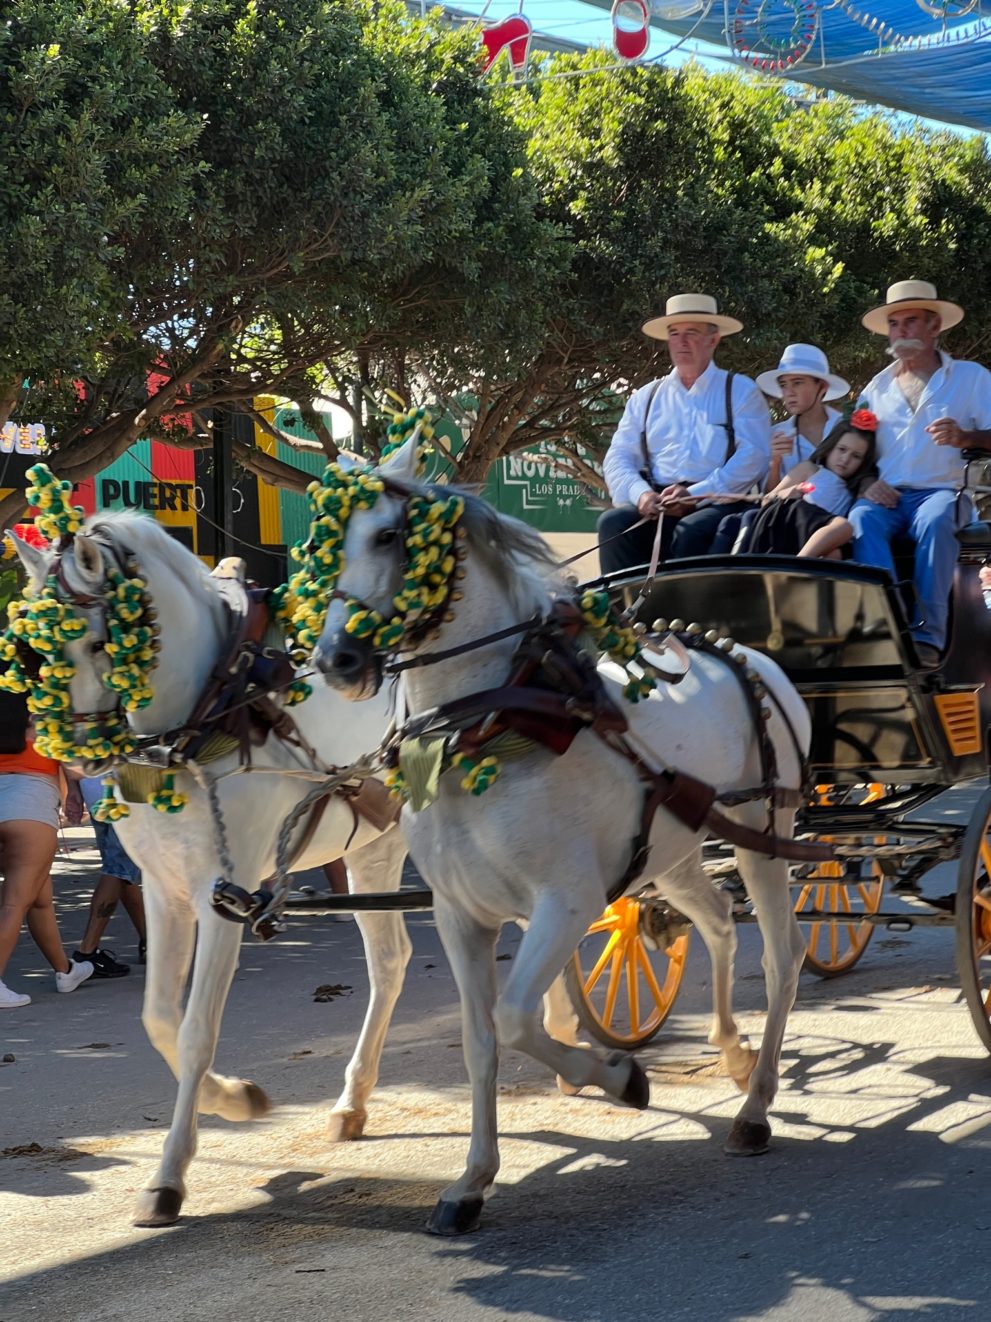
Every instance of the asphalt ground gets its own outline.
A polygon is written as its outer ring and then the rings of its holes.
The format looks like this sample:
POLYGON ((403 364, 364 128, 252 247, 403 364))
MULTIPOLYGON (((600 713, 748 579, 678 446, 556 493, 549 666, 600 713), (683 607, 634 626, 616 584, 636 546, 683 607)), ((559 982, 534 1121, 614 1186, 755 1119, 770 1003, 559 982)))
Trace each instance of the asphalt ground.
MULTIPOLYGON (((295 916, 290 932, 272 945, 245 944, 226 1014, 217 1068, 258 1081, 278 1105, 267 1120, 242 1126, 204 1117, 182 1222, 170 1230, 138 1230, 129 1224, 135 1196, 157 1163, 175 1092, 170 1074, 146 1041, 139 1019, 143 969, 60 996, 26 935, 9 968, 9 983, 32 992, 34 1004, 0 1019, 0 1116, 0 1322, 40 1319, 111 1322, 163 1315, 181 1322, 222 1319, 520 1319, 524 1322, 657 1319, 708 1322, 985 1318, 991 1305, 991 1130, 991 1065, 959 996, 950 928, 878 933, 857 969, 831 982, 804 976, 785 1045, 771 1153, 750 1161, 728 1160, 720 1150, 740 1100, 706 1045, 709 965, 696 939, 676 1010, 654 1043, 639 1054, 652 1082, 652 1106, 636 1114, 597 1097, 563 1098, 538 1064, 510 1052, 502 1059, 500 1101, 503 1167, 480 1233, 457 1240, 429 1239, 420 1229, 440 1189, 462 1170, 469 1120, 456 997, 429 912, 408 919, 415 951, 388 1044, 364 1142, 329 1145, 324 1129, 363 1013, 367 982, 355 923, 295 916), (314 1001, 315 988, 330 983, 345 989, 331 1000, 314 1001)), ((61 922, 70 949, 81 933, 98 862, 84 828, 56 867, 61 922)), ((736 997, 742 1026, 759 1038, 763 989, 756 930, 741 928, 736 997)), ((119 911, 105 941, 125 960, 135 952, 129 923, 119 911)), ((943 810, 966 817, 974 792, 954 794, 943 810)), ((949 868, 926 881, 937 894, 953 888, 949 868)), ((519 936, 507 928, 501 949, 507 967, 519 936)))

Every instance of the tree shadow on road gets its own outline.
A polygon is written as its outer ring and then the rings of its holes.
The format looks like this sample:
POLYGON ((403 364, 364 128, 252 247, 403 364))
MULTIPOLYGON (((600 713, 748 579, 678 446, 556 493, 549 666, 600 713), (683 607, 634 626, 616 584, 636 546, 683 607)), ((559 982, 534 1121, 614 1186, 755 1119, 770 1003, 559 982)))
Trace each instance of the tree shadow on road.
MULTIPOLYGON (((325 1289, 346 1290, 348 1318, 395 1317, 397 1280, 403 1283, 404 1317, 433 1318, 445 1315, 583 1322, 662 1318, 667 1322, 727 1322, 808 1317, 909 1319, 972 1316, 986 1301, 985 1247, 991 1223, 991 1191, 986 1175, 989 1128, 986 1061, 905 1051, 891 1043, 854 1044, 841 1039, 803 1038, 799 1054, 788 1048, 789 1084, 774 1115, 779 1135, 767 1157, 735 1162, 720 1152, 736 1105, 722 1080, 714 1080, 708 1106, 675 1087, 655 1088, 654 1105, 636 1134, 611 1137, 609 1112, 598 1112, 591 1136, 527 1126, 525 1094, 518 1096, 502 1141, 508 1170, 526 1168, 518 1182, 497 1186, 479 1234, 455 1241, 432 1240, 418 1233, 441 1187, 409 1167, 387 1177, 371 1173, 327 1175, 333 1156, 319 1169, 281 1171, 258 1186, 269 1202, 230 1214, 190 1215, 180 1226, 59 1268, 23 1277, 7 1289, 4 1318, 29 1299, 44 1298, 50 1316, 110 1319, 136 1316, 142 1307, 135 1283, 169 1278, 198 1281, 203 1305, 174 1303, 184 1322, 216 1317, 219 1298, 235 1317, 242 1298, 281 1300, 269 1317, 329 1315, 325 1289), (115 1310, 87 1313, 77 1305, 94 1283, 114 1279, 115 1310), (916 1095, 900 1089, 897 1073, 884 1089, 876 1073, 903 1060, 916 1095), (539 1164, 520 1163, 513 1144, 539 1145, 539 1164), (321 1300, 322 1312, 307 1313, 303 1299, 321 1300)), ((426 1125, 407 1138, 429 1141, 426 1125)))

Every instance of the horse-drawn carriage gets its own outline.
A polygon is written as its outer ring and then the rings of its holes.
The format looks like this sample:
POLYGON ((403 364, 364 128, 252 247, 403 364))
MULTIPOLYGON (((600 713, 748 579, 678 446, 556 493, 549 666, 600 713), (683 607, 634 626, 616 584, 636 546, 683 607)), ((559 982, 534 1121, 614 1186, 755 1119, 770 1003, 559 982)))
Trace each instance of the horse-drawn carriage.
MULTIPOLYGON (((963 527, 953 588, 949 642, 938 671, 919 668, 907 619, 914 606, 910 584, 893 584, 886 572, 857 564, 767 556, 714 557, 677 561, 661 567, 637 613, 640 620, 690 619, 774 658, 803 696, 811 714, 812 740, 809 764, 815 787, 797 821, 798 834, 832 843, 837 861, 792 867, 794 903, 807 938, 806 968, 826 977, 846 972, 858 962, 878 925, 903 930, 925 925, 955 925, 958 974, 978 1035, 991 1051, 991 788, 982 791, 968 823, 925 814, 927 806, 953 784, 988 775, 991 722, 991 613, 985 605, 977 571, 991 552, 991 525, 980 522, 963 527), (956 904, 927 898, 917 884, 933 866, 957 860, 956 904), (885 885, 913 899, 912 909, 882 910, 885 885)), ((654 1037, 673 1006, 685 970, 690 925, 658 896, 642 895, 620 899, 594 924, 568 971, 568 984, 585 1029, 607 1044, 632 1048, 654 1037)), ((707 868, 717 882, 734 885, 734 863, 722 849, 708 849, 707 868)), ((642 593, 642 580, 614 577, 608 587, 627 605, 642 593)), ((752 920, 742 903, 737 919, 752 920)))

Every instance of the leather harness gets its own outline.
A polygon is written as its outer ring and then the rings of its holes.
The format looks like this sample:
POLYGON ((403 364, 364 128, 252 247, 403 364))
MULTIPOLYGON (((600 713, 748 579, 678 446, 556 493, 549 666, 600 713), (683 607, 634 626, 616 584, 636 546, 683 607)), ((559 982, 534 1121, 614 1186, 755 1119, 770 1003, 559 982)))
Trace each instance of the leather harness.
MULTIPOLYGON (((651 768, 625 736, 630 726, 625 715, 607 694, 594 659, 575 644, 585 626, 580 610, 572 601, 557 601, 550 617, 529 630, 515 656, 507 684, 454 699, 408 720, 386 747, 386 759, 396 765, 401 742, 429 734, 450 734, 449 751, 479 758, 487 744, 511 731, 561 756, 582 729, 588 729, 633 766, 645 789, 638 832, 632 844, 629 865, 607 894, 610 903, 624 893, 643 871, 650 853, 649 839, 654 816, 662 807, 695 833, 704 828, 735 845, 766 856, 804 862, 824 862, 834 857, 829 846, 780 837, 772 829, 774 807, 796 807, 805 800, 800 790, 778 789, 773 746, 767 734, 760 699, 736 662, 698 635, 680 635, 681 645, 719 657, 739 679, 758 737, 763 773, 761 786, 721 797, 712 786, 683 771, 651 768), (768 829, 761 831, 729 819, 716 803, 733 804, 762 799, 770 805, 768 829)), ((804 764, 797 738, 791 731, 800 762, 804 764)))

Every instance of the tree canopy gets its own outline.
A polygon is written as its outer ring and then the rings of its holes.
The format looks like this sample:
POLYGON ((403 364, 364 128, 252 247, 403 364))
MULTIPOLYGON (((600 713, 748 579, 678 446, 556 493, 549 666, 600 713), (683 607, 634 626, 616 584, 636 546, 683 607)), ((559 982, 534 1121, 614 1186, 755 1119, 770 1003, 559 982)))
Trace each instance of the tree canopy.
MULTIPOLYGON (((479 368, 500 327, 527 336, 533 302, 526 289, 526 259, 553 236, 539 218, 521 133, 499 109, 488 85, 477 78, 477 55, 470 34, 442 31, 436 22, 406 22, 395 5, 353 0, 137 0, 125 6, 98 0, 13 0, 0 33, 0 113, 13 170, 0 184, 0 249, 15 277, 0 297, 0 377, 6 418, 25 378, 31 383, 26 409, 51 425, 58 473, 75 481, 105 466, 142 434, 186 444, 204 443, 168 421, 183 405, 196 411, 249 401, 263 390, 297 393, 308 386, 307 372, 342 353, 394 362, 398 342, 433 350, 447 338, 476 345, 479 368)), ((0 503, 0 522, 9 522, 19 502, 0 503)))

